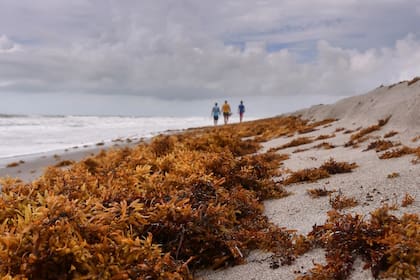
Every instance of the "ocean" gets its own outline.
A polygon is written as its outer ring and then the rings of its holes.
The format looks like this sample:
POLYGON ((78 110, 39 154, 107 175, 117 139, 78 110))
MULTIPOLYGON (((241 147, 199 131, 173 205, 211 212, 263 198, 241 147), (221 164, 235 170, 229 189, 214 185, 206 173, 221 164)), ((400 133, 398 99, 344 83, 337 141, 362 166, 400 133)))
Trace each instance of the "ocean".
POLYGON ((212 125, 212 120, 208 117, 189 117, 185 118, 167 117, 141 117, 107 116, 40 116, 18 115, 0 115, 0 160, 6 160, 11 158, 63 150, 78 147, 95 145, 100 142, 106 143, 110 143, 114 140, 120 139, 124 140, 129 139, 133 140, 151 137, 163 132, 170 130, 175 130, 212 125))

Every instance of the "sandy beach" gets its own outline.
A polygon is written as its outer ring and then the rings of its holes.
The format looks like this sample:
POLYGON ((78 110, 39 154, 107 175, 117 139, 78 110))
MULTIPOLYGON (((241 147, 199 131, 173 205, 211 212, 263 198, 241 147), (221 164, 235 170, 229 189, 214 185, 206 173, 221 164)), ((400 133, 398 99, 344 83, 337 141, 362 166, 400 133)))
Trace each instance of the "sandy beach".
POLYGON ((53 166, 64 160, 74 161, 78 161, 88 156, 95 154, 101 150, 98 148, 83 148, 75 150, 66 152, 67 151, 58 151, 51 153, 41 153, 36 155, 15 157, 3 160, 1 164, 0 171, 0 177, 17 177, 23 180, 28 182, 33 180, 40 176, 43 172, 45 168, 49 166, 53 166), (14 163, 16 163, 19 165, 11 167, 6 166, 14 163))
MULTIPOLYGON (((386 204, 396 206, 392 214, 399 217, 404 213, 420 214, 420 164, 412 163, 416 156, 410 155, 388 159, 378 158, 384 152, 377 152, 373 149, 368 150, 368 145, 373 141, 383 139, 395 143, 396 147, 403 145, 414 148, 420 146, 420 114, 418 109, 420 105, 420 82, 410 85, 406 82, 392 87, 381 87, 367 94, 346 99, 331 105, 320 105, 293 113, 313 121, 332 118, 337 120, 314 131, 301 135, 297 134, 292 137, 277 138, 264 143, 261 153, 279 147, 295 139, 305 136, 315 140, 308 144, 277 150, 278 154, 287 154, 291 157, 284 162, 280 168, 284 177, 276 178, 280 181, 286 178, 291 171, 317 167, 329 159, 354 163, 358 166, 351 173, 339 174, 311 183, 303 183, 291 184, 286 187, 292 194, 284 198, 264 201, 265 213, 270 220, 280 227, 295 230, 301 234, 308 234, 314 225, 322 225, 326 220, 328 211, 332 209, 328 197, 313 198, 308 195, 307 190, 317 188, 324 188, 354 199, 358 202, 357 206, 342 210, 345 213, 362 214, 368 219, 370 212, 386 204), (370 134, 366 140, 357 145, 346 147, 351 135, 362 129, 376 124, 379 120, 390 117, 388 123, 370 134), (414 202, 406 207, 400 205, 407 193, 415 198, 414 202), (328 142, 333 148, 325 149, 316 145, 328 142), (322 135, 330 135, 322 140, 322 135)), ((271 267, 271 253, 252 251, 248 258, 246 264, 214 271, 214 270, 199 271, 194 274, 197 279, 224 279, 293 279, 312 268, 315 263, 325 263, 325 251, 317 248, 301 256, 291 265, 271 267)), ((92 147, 59 153, 55 155, 41 155, 33 158, 17 159, 26 161, 15 167, 0 167, 0 176, 16 176, 26 180, 31 180, 39 176, 45 166, 53 165, 62 160, 78 160, 97 152, 104 147, 92 147)), ((363 270, 363 263, 359 258, 349 279, 374 279, 369 270, 363 270)))
POLYGON ((64 150, 60 150, 32 155, 15 157, 1 160, 0 163, 0 177, 16 177, 21 179, 26 182, 29 182, 42 175, 46 167, 53 166, 65 161, 79 161, 85 158, 96 154, 105 149, 118 148, 112 144, 102 146, 91 146, 71 148, 64 150), (8 165, 14 165, 15 162, 18 165, 9 168, 8 165))
MULTIPOLYGON (((391 213, 399 217, 404 213, 420 213, 420 203, 418 199, 420 195, 420 166, 411 163, 413 157, 409 156, 394 159, 384 160, 379 159, 375 151, 369 151, 363 152, 364 146, 356 150, 342 147, 348 136, 340 135, 328 141, 339 147, 332 150, 310 150, 293 154, 293 148, 282 150, 282 152, 291 153, 292 157, 284 163, 283 167, 294 171, 299 169, 317 167, 330 158, 340 161, 356 162, 359 166, 352 173, 335 175, 330 178, 320 180, 314 183, 302 183, 291 185, 286 188, 294 194, 283 199, 265 201, 265 214, 278 226, 297 230, 298 233, 307 234, 312 230, 312 226, 323 224, 327 218, 327 212, 332 209, 328 197, 312 198, 307 194, 307 190, 318 188, 340 191, 345 197, 355 197, 359 204, 355 207, 343 210, 344 213, 355 213, 364 215, 368 218, 370 212, 386 203, 400 205, 406 193, 410 194, 416 198, 415 203, 405 208, 401 207, 391 213), (395 178, 387 178, 394 173, 400 174, 395 178)), ((247 264, 215 272, 208 271, 200 275, 201 279, 294 279, 299 273, 294 272, 299 271, 304 272, 311 268, 314 263, 323 263, 325 251, 321 250, 316 250, 302 256, 292 266, 282 266, 276 269, 270 269, 270 253, 254 252, 249 258, 247 264)), ((363 271, 363 262, 359 261, 351 279, 374 279, 368 270, 363 271)), ((306 135, 316 137, 322 133, 332 133, 336 127, 341 127, 342 123, 338 122, 334 125, 324 130, 306 135)), ((291 139, 277 139, 266 143, 265 149, 276 147, 291 139)), ((312 147, 317 144, 316 142, 299 147, 303 149, 312 147)), ((399 137, 394 137, 395 141, 399 141, 399 137)))
MULTIPOLYGON (((420 82, 409 86, 407 82, 390 88, 386 87, 379 88, 367 94, 346 99, 331 105, 320 105, 296 112, 295 114, 314 121, 329 118, 340 119, 331 125, 304 135, 315 139, 321 135, 336 135, 331 138, 317 141, 297 147, 303 151, 296 152, 297 146, 278 151, 290 155, 290 159, 286 160, 282 168, 294 171, 307 168, 317 167, 330 158, 340 161, 355 162, 358 166, 352 173, 340 174, 312 183, 297 183, 286 188, 294 194, 285 198, 265 201, 265 214, 278 226, 296 230, 300 233, 307 234, 312 230, 312 226, 323 224, 327 218, 327 213, 331 208, 327 197, 313 199, 307 194, 307 190, 317 188, 340 191, 344 196, 356 198, 358 205, 352 208, 344 209, 344 213, 364 214, 368 219, 370 212, 385 204, 400 205, 406 193, 416 198, 415 202, 407 207, 400 207, 391 213, 399 217, 404 213, 420 214, 420 165, 412 162, 414 157, 410 155, 396 158, 382 160, 375 150, 365 151, 369 143, 375 139, 384 139, 384 135, 392 131, 399 132, 387 140, 416 148, 420 142, 417 138, 420 134, 420 114, 418 110, 420 102, 420 82), (342 132, 372 125, 379 120, 391 116, 389 123, 380 130, 369 135, 370 141, 365 142, 356 148, 344 146, 351 136, 342 132), (336 147, 332 149, 312 148, 322 142, 328 142, 336 147), (390 174, 398 174, 395 178, 390 174)), ((314 263, 325 263, 325 252, 321 250, 314 250, 300 257, 293 265, 270 269, 270 253, 255 252, 250 255, 247 264, 218 271, 207 271, 199 274, 200 279, 224 280, 229 279, 292 279, 311 268, 314 263)), ((350 279, 374 279, 369 270, 363 270, 363 262, 358 260, 350 279)), ((297 135, 292 138, 286 137, 265 142, 263 151, 278 147, 303 135, 297 135)))

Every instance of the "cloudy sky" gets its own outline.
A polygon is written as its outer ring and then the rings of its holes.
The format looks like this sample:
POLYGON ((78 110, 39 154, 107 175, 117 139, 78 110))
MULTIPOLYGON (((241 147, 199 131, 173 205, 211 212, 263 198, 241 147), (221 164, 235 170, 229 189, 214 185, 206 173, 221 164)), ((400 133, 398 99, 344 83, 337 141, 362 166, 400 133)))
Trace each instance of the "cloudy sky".
POLYGON ((228 99, 235 107, 242 98, 250 115, 267 116, 290 111, 314 104, 329 103, 344 97, 364 93, 382 84, 388 84, 420 76, 420 0, 177 0, 0 0, 0 113, 55 114, 111 114, 115 115, 208 116, 213 102, 228 99))

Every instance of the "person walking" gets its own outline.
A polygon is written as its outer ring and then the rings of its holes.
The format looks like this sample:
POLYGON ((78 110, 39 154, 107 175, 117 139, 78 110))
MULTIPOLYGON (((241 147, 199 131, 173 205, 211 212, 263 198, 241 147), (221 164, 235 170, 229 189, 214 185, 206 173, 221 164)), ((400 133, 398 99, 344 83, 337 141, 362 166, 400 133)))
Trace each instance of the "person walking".
POLYGON ((231 116, 231 110, 230 106, 227 101, 226 99, 225 102, 222 107, 222 110, 224 118, 224 124, 227 124, 230 116, 231 116))
POLYGON ((238 105, 238 110, 240 121, 241 122, 242 122, 244 113, 245 111, 245 107, 242 100, 241 99, 239 106, 238 105))
POLYGON ((220 111, 220 107, 219 109, 218 104, 217 101, 212 109, 211 114, 213 117, 215 127, 217 125, 219 116, 221 112, 220 111))

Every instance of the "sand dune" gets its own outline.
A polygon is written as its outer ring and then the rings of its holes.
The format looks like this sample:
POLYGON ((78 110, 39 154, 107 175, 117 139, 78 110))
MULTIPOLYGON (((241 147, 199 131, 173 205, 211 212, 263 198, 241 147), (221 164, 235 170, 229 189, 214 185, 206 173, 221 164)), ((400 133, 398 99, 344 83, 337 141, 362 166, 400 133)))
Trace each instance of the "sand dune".
POLYGON ((318 105, 292 113, 303 117, 302 118, 314 120, 320 120, 328 118, 333 118, 361 125, 366 125, 374 123, 378 120, 392 115, 388 126, 394 126, 403 131, 416 129, 420 127, 420 81, 412 80, 389 86, 381 86, 366 94, 343 99, 331 105, 318 105))

